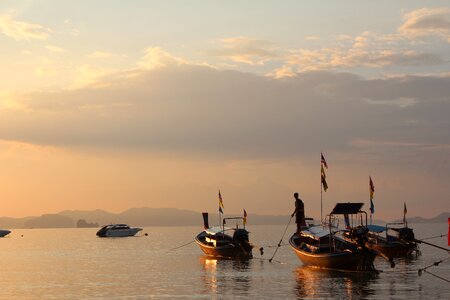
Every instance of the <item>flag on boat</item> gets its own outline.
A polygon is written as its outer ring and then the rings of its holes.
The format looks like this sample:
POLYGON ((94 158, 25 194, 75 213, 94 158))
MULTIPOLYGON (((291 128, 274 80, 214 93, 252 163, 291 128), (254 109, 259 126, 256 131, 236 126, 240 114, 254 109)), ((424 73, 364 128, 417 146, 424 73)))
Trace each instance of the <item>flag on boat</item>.
POLYGON ((328 169, 328 166, 326 161, 322 153, 321 154, 321 164, 325 166, 326 169, 328 169))
POLYGON ((406 223, 406 217, 407 211, 406 202, 404 202, 404 211, 403 222, 406 223))
POLYGON ((374 189, 374 185, 372 180, 370 176, 369 175, 369 179, 370 195, 370 208, 371 214, 374 214, 374 205, 373 201, 374 189))
POLYGON ((323 188, 325 192, 327 191, 328 187, 326 180, 326 176, 323 166, 323 164, 321 164, 321 180, 323 188))
POLYGON ((246 225, 247 219, 247 213, 245 209, 244 210, 243 224, 246 225))
POLYGON ((222 196, 220 191, 220 189, 218 193, 219 203, 219 212, 223 214, 224 204, 223 206, 222 196))

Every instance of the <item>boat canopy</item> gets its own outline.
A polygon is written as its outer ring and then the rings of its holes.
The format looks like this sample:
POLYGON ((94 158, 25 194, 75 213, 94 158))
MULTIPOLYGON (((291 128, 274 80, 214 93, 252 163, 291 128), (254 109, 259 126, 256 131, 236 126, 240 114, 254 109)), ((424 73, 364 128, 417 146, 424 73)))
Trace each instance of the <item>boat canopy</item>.
POLYGON ((210 235, 215 235, 222 232, 229 230, 232 230, 232 228, 226 227, 215 226, 217 227, 213 227, 211 228, 205 229, 205 232, 210 235))
POLYGON ((339 214, 357 214, 360 210, 364 204, 365 203, 337 203, 332 212, 330 213, 334 215, 339 214))
POLYGON ((386 228, 385 226, 375 225, 367 225, 368 230, 372 232, 379 233, 383 232, 387 229, 386 228))
MULTIPOLYGON (((330 234, 330 229, 329 227, 325 227, 321 225, 317 225, 319 226, 314 226, 307 228, 309 229, 302 230, 302 234, 306 236, 308 236, 315 239, 319 239, 326 236, 330 234)), ((332 229, 332 231, 333 233, 337 231, 337 230, 332 229)))

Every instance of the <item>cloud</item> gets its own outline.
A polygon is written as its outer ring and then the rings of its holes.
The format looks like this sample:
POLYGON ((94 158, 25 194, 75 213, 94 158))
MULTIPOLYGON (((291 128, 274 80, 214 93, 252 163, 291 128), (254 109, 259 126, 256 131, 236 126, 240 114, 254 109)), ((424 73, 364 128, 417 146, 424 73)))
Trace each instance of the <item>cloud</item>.
POLYGON ((141 68, 148 69, 156 69, 165 67, 169 65, 180 65, 187 64, 187 61, 181 58, 175 56, 165 51, 159 47, 148 47, 144 52, 144 56, 142 60, 138 64, 141 68))
POLYGON ((2 14, 0 17, 0 31, 5 35, 13 38, 16 40, 30 40, 34 39, 41 40, 46 40, 49 36, 52 30, 41 25, 37 24, 23 22, 14 20, 10 15, 2 14))
POLYGON ((289 78, 277 79, 234 71, 223 71, 204 66, 180 64, 169 55, 168 66, 150 69, 138 69, 108 74, 96 79, 96 84, 68 90, 16 94, 8 106, 18 108, 0 110, 0 139, 14 140, 45 145, 72 147, 102 147, 148 149, 186 153, 190 152, 228 155, 247 158, 295 156, 301 153, 312 153, 322 149, 333 149, 337 151, 352 151, 350 141, 360 138, 389 140, 397 142, 443 144, 450 143, 448 133, 450 126, 448 119, 450 112, 450 77, 414 76, 403 76, 384 79, 367 79, 347 73, 307 72, 289 78))
POLYGON ((233 37, 219 40, 219 48, 209 51, 210 55, 237 62, 252 65, 262 65, 271 60, 277 59, 279 55, 278 55, 273 43, 269 41, 254 39, 246 37, 233 37))
POLYGON ((419 9, 409 12, 404 15, 404 22, 398 30, 400 33, 412 38, 427 36, 437 36, 445 40, 450 43, 450 8, 446 7, 441 8, 425 8, 419 9))
POLYGON ((49 51, 53 53, 62 53, 66 51, 62 48, 55 46, 51 45, 47 45, 45 48, 49 51))
POLYGON ((110 58, 119 57, 123 57, 123 55, 113 53, 109 52, 101 51, 97 51, 88 55, 89 58, 103 59, 110 58))

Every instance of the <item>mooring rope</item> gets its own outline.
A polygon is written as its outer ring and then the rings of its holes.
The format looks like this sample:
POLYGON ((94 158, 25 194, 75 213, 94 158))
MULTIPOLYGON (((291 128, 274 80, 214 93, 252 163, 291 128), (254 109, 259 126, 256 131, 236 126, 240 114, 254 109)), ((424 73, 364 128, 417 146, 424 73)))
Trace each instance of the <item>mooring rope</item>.
POLYGON ((195 242, 195 240, 191 241, 190 242, 174 248, 168 250, 168 252, 171 251, 181 248, 195 242))
POLYGON ((425 240, 437 238, 444 237, 448 235, 449 234, 441 234, 441 235, 429 237, 419 239, 421 240, 425 240))
POLYGON ((427 269, 434 266, 438 266, 441 263, 449 259, 450 259, 450 257, 447 257, 447 258, 437 261, 430 265, 420 269, 418 269, 418 275, 421 276, 422 276, 422 273, 427 273, 440 279, 447 282, 450 282, 450 280, 447 279, 430 272, 427 269))

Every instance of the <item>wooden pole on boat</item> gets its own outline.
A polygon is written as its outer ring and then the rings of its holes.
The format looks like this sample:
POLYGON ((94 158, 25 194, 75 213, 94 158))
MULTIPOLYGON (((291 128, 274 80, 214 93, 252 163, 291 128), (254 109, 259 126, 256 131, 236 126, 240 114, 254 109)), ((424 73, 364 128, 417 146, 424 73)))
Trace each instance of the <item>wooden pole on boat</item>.
POLYGON ((442 250, 449 252, 450 252, 450 249, 447 249, 443 247, 427 242, 425 242, 422 240, 414 239, 415 242, 420 243, 426 244, 430 246, 435 247, 442 250))
POLYGON ((287 225, 286 226, 286 227, 280 240, 274 253, 270 259, 269 258, 269 262, 272 262, 273 258, 274 258, 278 250, 278 249, 281 245, 283 239, 287 230, 294 215, 291 215, 291 216, 287 225))

